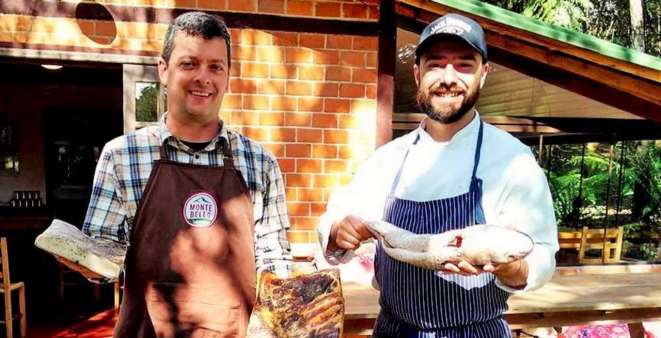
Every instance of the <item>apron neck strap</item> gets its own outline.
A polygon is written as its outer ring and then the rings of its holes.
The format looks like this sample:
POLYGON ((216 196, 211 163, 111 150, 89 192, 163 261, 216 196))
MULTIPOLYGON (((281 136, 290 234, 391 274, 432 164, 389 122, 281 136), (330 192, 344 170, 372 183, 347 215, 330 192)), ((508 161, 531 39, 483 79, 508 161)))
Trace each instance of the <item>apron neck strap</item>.
POLYGON ((228 138, 221 138, 221 145, 223 153, 223 162, 225 167, 228 168, 232 169, 234 168, 234 164, 232 152, 231 143, 228 139, 229 139, 229 132, 228 134, 228 138))
POLYGON ((483 123, 481 119, 480 122, 478 135, 474 158, 474 165, 471 178, 473 180, 477 179, 476 175, 477 169, 479 165, 481 150, 482 143, 483 139, 483 123))

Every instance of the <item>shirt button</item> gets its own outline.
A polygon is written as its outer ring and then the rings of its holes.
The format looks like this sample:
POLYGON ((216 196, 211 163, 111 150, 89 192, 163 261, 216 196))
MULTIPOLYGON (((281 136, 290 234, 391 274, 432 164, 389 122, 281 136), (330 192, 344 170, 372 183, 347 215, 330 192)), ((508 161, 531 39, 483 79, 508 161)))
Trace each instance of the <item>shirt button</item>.
POLYGON ((195 154, 195 159, 199 159, 200 158, 199 154, 195 154))

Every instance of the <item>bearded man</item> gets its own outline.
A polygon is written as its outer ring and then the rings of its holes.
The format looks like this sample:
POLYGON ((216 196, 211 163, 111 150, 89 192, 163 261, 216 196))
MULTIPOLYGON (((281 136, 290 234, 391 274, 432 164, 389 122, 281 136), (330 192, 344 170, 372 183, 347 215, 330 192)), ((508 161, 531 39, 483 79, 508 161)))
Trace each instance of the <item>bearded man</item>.
POLYGON ((418 90, 417 99, 420 110, 428 116, 416 130, 383 146, 359 169, 351 183, 332 195, 318 226, 320 242, 330 264, 347 262, 362 242, 373 237, 364 224, 364 220, 383 220, 417 234, 440 233, 479 224, 488 224, 513 228, 530 236, 536 247, 525 259, 503 264, 489 264, 479 267, 462 260, 447 264, 439 271, 422 269, 393 259, 386 254, 378 242, 375 263, 375 276, 381 291, 380 298, 381 310, 375 325, 373 337, 443 337, 510 338, 511 333, 502 315, 507 309, 507 299, 511 294, 539 288, 551 278, 555 267, 555 254, 558 249, 557 233, 553 205, 547 180, 529 148, 507 133, 481 121, 475 105, 489 69, 487 50, 483 29, 477 22, 457 14, 448 14, 433 22, 423 30, 416 52, 416 61, 413 71, 418 90))

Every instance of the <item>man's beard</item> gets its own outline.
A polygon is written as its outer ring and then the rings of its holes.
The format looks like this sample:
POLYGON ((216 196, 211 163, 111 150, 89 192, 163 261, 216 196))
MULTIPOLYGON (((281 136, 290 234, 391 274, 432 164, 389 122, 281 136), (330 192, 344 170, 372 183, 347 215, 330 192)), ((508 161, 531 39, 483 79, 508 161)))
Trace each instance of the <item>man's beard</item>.
MULTIPOLYGON (((439 90, 437 89, 426 92, 418 89, 417 99, 418 105, 420 110, 432 119, 441 123, 446 124, 457 122, 473 108, 479 96, 479 88, 472 93, 468 93, 465 97, 461 105, 458 109, 448 105, 440 107, 439 109, 435 109, 432 103, 433 96, 429 93, 439 90)), ((446 90, 446 92, 454 92, 459 91, 455 86, 446 90)))

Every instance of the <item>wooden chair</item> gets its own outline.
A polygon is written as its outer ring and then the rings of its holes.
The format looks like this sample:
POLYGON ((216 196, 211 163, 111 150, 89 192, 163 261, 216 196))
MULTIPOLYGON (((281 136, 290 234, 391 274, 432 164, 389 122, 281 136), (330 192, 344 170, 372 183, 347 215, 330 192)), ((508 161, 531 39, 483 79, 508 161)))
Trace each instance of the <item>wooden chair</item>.
POLYGON ((582 232, 578 259, 579 263, 593 264, 597 263, 616 263, 620 261, 623 238, 623 226, 619 226, 617 229, 588 229, 588 227, 583 227, 582 232), (585 254, 587 250, 602 250, 601 257, 595 258, 586 258, 585 254))
POLYGON ((0 290, 4 295, 5 320, 0 322, 5 323, 6 327, 6 334, 7 338, 13 338, 13 320, 20 317, 20 327, 21 337, 26 337, 26 321, 25 286, 23 282, 11 283, 9 269, 7 243, 6 238, 0 238, 0 249, 2 269, 0 276, 2 280, 2 287, 0 290), (13 314, 12 305, 11 292, 18 289, 19 295, 19 313, 13 314))

